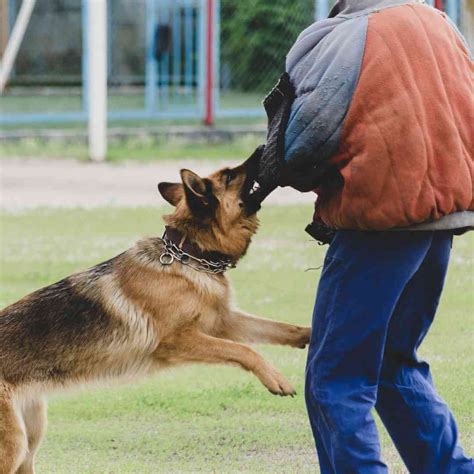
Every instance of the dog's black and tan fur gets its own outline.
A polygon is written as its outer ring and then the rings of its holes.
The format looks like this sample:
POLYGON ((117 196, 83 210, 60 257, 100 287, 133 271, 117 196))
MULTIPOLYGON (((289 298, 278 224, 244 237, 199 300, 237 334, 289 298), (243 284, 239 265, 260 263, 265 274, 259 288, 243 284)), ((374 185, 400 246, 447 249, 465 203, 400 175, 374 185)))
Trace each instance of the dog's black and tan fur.
MULTIPOLYGON (((86 382, 152 373, 162 368, 191 362, 235 364, 254 373, 273 394, 292 395, 294 390, 284 377, 257 353, 242 342, 283 344, 302 348, 308 343, 310 331, 306 328, 258 318, 236 310, 233 306, 229 282, 223 274, 214 275, 203 273, 177 262, 164 267, 158 260, 164 246, 160 238, 150 238, 138 242, 134 247, 110 260, 28 295, 0 312, 0 474, 33 473, 35 454, 45 430, 46 420, 46 404, 43 395, 52 390, 86 382)), ((164 217, 168 226, 178 230, 205 251, 216 251, 230 256, 236 261, 245 253, 258 224, 255 213, 248 209, 243 199, 247 170, 245 164, 237 168, 221 170, 204 179, 187 170, 181 171, 182 183, 160 183, 159 188, 164 198, 176 207, 174 214, 164 217)))

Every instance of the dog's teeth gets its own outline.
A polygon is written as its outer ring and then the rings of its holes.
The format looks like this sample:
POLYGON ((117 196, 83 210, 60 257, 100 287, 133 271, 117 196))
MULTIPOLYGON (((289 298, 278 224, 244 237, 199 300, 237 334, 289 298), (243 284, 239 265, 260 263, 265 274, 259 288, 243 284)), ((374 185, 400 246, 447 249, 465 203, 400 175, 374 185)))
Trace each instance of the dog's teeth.
POLYGON ((260 184, 256 181, 255 180, 249 193, 249 194, 253 194, 260 189, 260 184))

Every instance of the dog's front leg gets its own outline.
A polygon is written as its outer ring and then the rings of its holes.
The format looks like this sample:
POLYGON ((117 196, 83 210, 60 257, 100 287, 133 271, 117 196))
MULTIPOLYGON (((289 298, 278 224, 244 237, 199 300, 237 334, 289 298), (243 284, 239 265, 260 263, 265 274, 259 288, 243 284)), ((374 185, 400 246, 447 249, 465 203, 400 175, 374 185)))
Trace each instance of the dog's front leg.
POLYGON ((299 348, 304 348, 309 343, 311 328, 293 325, 261 318, 235 310, 222 320, 222 325, 219 334, 221 337, 235 341, 254 343, 264 343, 286 345, 299 348))
POLYGON ((205 334, 196 329, 191 329, 180 333, 170 341, 162 341, 157 350, 157 357, 163 357, 172 363, 188 362, 236 364, 246 370, 253 372, 271 393, 283 396, 289 395, 293 396, 296 392, 287 380, 259 354, 251 348, 245 345, 227 340, 214 337, 205 334))

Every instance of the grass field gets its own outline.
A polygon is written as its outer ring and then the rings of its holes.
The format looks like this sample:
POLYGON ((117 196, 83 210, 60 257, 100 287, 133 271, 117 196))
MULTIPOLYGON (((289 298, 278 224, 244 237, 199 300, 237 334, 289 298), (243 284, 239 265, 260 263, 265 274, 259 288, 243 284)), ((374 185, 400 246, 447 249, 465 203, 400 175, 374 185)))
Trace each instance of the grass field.
MULTIPOLYGON (((159 160, 189 159, 202 160, 212 159, 223 160, 237 160, 247 156, 263 141, 263 137, 244 135, 228 142, 213 143, 203 142, 192 142, 188 140, 177 138, 157 140, 150 137, 143 137, 131 138, 124 141, 110 143, 108 147, 107 161, 114 163, 132 160, 144 162, 159 160)), ((88 148, 86 144, 72 144, 55 141, 46 142, 36 139, 23 139, 16 142, 6 142, 0 143, 0 158, 16 158, 71 159, 83 161, 88 161, 88 148)))
MULTIPOLYGON (((23 87, 19 92, 13 88, 0 98, 0 113, 43 113, 52 114, 62 112, 76 112, 82 110, 82 90, 78 88, 31 88, 23 87)), ((110 111, 136 111, 145 109, 145 88, 138 87, 124 92, 119 89, 109 88, 108 101, 108 107, 110 111)), ((265 92, 252 92, 224 91, 219 94, 219 103, 221 107, 226 109, 243 108, 259 108, 261 102, 265 96, 265 92)), ((160 100, 165 98, 167 107, 197 106, 197 90, 176 90, 170 89, 169 95, 160 96, 157 89, 157 110, 160 110, 160 100)))
MULTIPOLYGON (((317 472, 309 426, 305 417, 303 382, 306 351, 264 346, 258 349, 286 375, 299 392, 296 399, 273 397, 252 376, 235 368, 194 366, 163 373, 157 377, 111 388, 89 388, 78 393, 54 395, 51 400, 49 429, 38 459, 38 473, 68 473, 249 472, 317 472)), ((1 214, 1 264, 0 307, 5 306, 30 291, 112 256, 126 248, 139 236, 160 234, 162 230, 160 217, 165 209, 46 210, 1 214)), ((254 313, 293 323, 309 324, 319 270, 304 271, 322 265, 325 249, 310 241, 302 230, 311 214, 311 208, 303 207, 269 207, 261 213, 262 227, 248 254, 236 270, 230 272, 239 306, 254 313)), ((457 418, 464 446, 472 454, 474 446, 474 410, 473 297, 472 288, 474 237, 473 233, 455 239, 451 266, 437 319, 421 351, 431 363, 440 393, 450 404, 457 418)), ((393 472, 405 472, 386 435, 382 432, 385 459, 393 472)))

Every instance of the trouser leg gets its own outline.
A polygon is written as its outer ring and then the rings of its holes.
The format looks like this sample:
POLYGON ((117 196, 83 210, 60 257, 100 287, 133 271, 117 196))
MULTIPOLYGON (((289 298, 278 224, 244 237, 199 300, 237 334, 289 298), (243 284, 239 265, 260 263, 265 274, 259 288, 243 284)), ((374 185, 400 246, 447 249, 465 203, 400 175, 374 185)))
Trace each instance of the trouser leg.
POLYGON ((427 332, 434 318, 443 286, 448 264, 452 238, 450 234, 443 232, 434 233, 432 245, 419 269, 406 286, 400 298, 390 321, 388 330, 383 364, 380 376, 377 409, 410 473, 419 474, 474 473, 474 464, 464 454, 459 444, 456 423, 449 409, 436 392, 431 376, 428 364, 418 359, 416 352, 427 332))
POLYGON ((380 458, 380 447, 376 427, 371 413, 376 401, 378 379, 383 356, 386 333, 390 317, 405 286, 422 263, 431 244, 432 234, 396 233, 374 233, 339 231, 328 252, 319 285, 313 319, 313 326, 306 373, 306 397, 307 407, 320 458, 322 473, 387 473, 387 468, 380 458))

